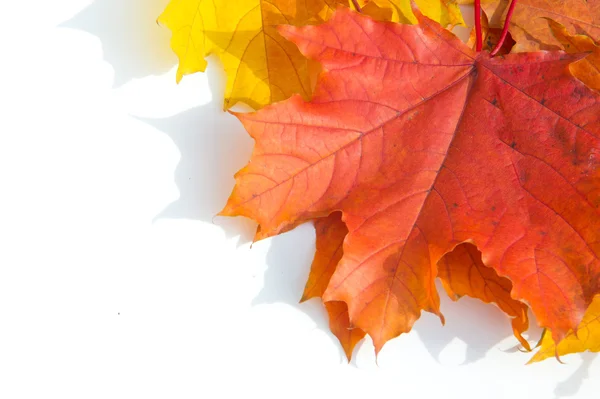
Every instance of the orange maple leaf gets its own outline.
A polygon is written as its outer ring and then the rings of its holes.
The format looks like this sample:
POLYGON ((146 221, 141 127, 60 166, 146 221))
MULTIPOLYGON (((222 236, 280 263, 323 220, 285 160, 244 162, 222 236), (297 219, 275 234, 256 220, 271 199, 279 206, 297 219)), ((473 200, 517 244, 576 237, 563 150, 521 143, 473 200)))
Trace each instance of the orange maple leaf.
POLYGON ((596 90, 600 90, 600 47, 590 37, 583 35, 570 35, 567 31, 566 27, 554 21, 550 20, 548 22, 553 34, 563 47, 567 53, 575 53, 590 52, 585 58, 571 64, 569 68, 572 74, 589 87, 596 90))
MULTIPOLYGON (((555 38, 548 26, 548 18, 565 26, 568 32, 590 36, 594 38, 600 38, 600 0, 519 0, 510 21, 510 31, 516 43, 512 52, 521 52, 539 50, 554 50, 562 48, 560 41, 555 38)), ((490 26, 501 27, 508 11, 511 0, 497 0, 493 1, 483 1, 482 6, 490 20, 490 26)))
POLYGON ((259 238, 277 234, 295 223, 340 211, 348 230, 341 258, 323 295, 324 301, 344 301, 348 306, 350 323, 371 335, 377 352, 387 340, 410 330, 423 309, 440 315, 438 294, 434 285, 439 260, 458 245, 470 241, 482 252, 482 262, 513 282, 512 298, 528 303, 542 326, 550 328, 556 343, 578 325, 594 295, 600 291, 600 96, 569 75, 567 67, 580 56, 548 52, 514 54, 492 58, 488 52, 475 53, 437 23, 421 16, 419 25, 412 26, 377 22, 347 10, 338 10, 330 22, 317 26, 280 28, 282 34, 297 45, 302 53, 324 65, 312 102, 305 102, 299 95, 255 113, 236 114, 256 142, 250 163, 236 174, 236 185, 221 215, 250 217, 260 224, 259 238))

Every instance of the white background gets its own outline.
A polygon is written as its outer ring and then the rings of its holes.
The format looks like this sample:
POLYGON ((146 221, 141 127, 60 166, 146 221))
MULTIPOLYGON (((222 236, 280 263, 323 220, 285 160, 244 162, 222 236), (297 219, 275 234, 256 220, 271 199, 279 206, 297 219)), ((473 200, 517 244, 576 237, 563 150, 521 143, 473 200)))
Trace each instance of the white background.
MULTIPOLYGON (((526 367, 530 354, 519 352, 506 318, 494 307, 465 298, 456 304, 443 297, 442 309, 448 322, 444 328, 433 315, 424 314, 411 333, 387 343, 376 362, 370 340, 360 344, 348 365, 334 336, 328 331, 326 314, 318 300, 298 304, 314 250, 314 230, 307 224, 287 234, 249 246, 255 226, 247 220, 213 217, 223 206, 233 186, 233 173, 247 162, 253 144, 235 118, 221 110, 224 79, 217 63, 211 62, 208 72, 184 78, 180 85, 175 85, 175 58, 168 49, 169 32, 154 21, 169 0, 29 0, 2 4, 0 91, 0 398, 207 398, 240 397, 285 398, 297 397, 362 398, 593 398, 600 392, 600 361, 591 354, 567 356, 563 366, 552 359, 526 367)), ((539 338, 540 329, 532 328, 531 342, 539 338)))

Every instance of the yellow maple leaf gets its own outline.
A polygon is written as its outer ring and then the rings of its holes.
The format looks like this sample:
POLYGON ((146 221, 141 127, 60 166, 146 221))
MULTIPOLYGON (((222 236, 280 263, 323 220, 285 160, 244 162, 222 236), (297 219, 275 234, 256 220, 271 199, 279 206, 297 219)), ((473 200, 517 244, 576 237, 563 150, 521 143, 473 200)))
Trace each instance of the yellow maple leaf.
MULTIPOLYGON (((394 22, 416 24, 417 20, 413 13, 410 0, 363 0, 363 12, 368 15, 380 20, 388 20, 394 22)), ((438 22, 444 27, 465 26, 464 22, 457 0, 414 0, 415 4, 424 15, 438 22)))
POLYGON ((296 46, 281 37, 275 27, 283 24, 302 25, 321 22, 327 19, 338 5, 347 0, 311 0, 299 2, 284 0, 265 1, 261 0, 172 0, 158 19, 159 23, 168 27, 173 33, 171 46, 179 58, 177 81, 184 75, 206 70, 205 57, 210 54, 218 55, 228 76, 225 94, 225 109, 240 101, 246 103, 256 109, 270 103, 285 99, 296 92, 308 99, 312 91, 310 76, 311 68, 307 59, 301 55, 296 46))
MULTIPOLYGON (((284 39, 277 31, 277 25, 297 25, 317 24, 328 20, 338 6, 349 6, 348 0, 181 0, 172 0, 158 19, 159 23, 168 27, 172 32, 171 46, 179 59, 177 82, 185 75, 205 70, 207 64, 205 57, 214 53, 220 58, 227 75, 224 106, 227 110, 238 102, 243 102, 256 109, 287 98, 296 92, 308 100, 311 96, 315 76, 319 69, 319 65, 306 59, 291 42, 284 39)), ((417 0, 416 4, 424 14, 446 26, 462 24, 462 17, 455 0, 417 0)), ((389 20, 397 22, 417 22, 410 7, 410 0, 373 0, 375 6, 388 10, 389 20)), ((362 5, 373 8, 363 0, 362 5)))
POLYGON ((539 351, 533 356, 529 363, 539 362, 550 357, 559 356, 587 351, 600 352, 600 296, 598 294, 588 308, 581 322, 578 327, 577 331, 570 331, 562 341, 557 346, 552 338, 551 332, 546 330, 542 338, 539 351))

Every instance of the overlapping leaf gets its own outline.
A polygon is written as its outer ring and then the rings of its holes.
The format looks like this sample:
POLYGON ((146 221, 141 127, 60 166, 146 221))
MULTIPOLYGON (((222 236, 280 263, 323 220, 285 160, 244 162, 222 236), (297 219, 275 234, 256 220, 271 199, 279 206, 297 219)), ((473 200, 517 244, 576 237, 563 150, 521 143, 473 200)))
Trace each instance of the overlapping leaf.
MULTIPOLYGON (((510 21, 510 31, 516 43, 512 52, 522 52, 540 50, 554 50, 563 48, 560 41, 556 39, 548 27, 548 19, 553 20, 565 26, 567 31, 571 34, 581 34, 596 38, 600 38, 600 0, 519 0, 515 8, 514 13, 510 21)), ((483 0, 482 6, 489 18, 491 26, 496 27, 502 26, 507 13, 510 0, 483 0)))
MULTIPOLYGON (((302 301, 315 297, 321 298, 326 289, 339 261, 342 257, 343 251, 342 247, 344 239, 348 231, 341 218, 340 213, 336 212, 325 218, 318 219, 315 223, 316 237, 316 250, 309 277, 303 294, 302 301)), ((330 329, 339 340, 349 361, 355 346, 365 335, 364 331, 354 327, 350 324, 347 305, 343 302, 337 301, 329 301, 324 304, 328 313, 330 329)))
POLYGON ((240 0, 236 1, 216 0, 173 0, 157 21, 173 31, 172 47, 179 58, 177 77, 178 81, 186 74, 204 70, 206 66, 205 56, 213 53, 218 55, 228 76, 225 94, 225 109, 241 101, 255 108, 286 98, 297 92, 309 99, 311 91, 311 69, 315 68, 300 54, 295 46, 282 38, 275 28, 280 24, 302 25, 321 22, 327 19, 338 5, 346 4, 346 0, 314 0, 303 2, 280 0, 240 0))
POLYGON ((600 91, 600 47, 590 37, 583 35, 573 35, 569 34, 564 26, 554 21, 550 20, 548 22, 554 36, 559 41, 566 52, 571 53, 581 53, 590 52, 585 58, 573 63, 569 66, 571 73, 589 87, 600 91))
POLYGON ((455 300, 465 295, 482 300, 484 302, 497 304, 500 309, 512 318, 513 333, 526 350, 531 350, 529 344, 522 335, 529 327, 527 312, 527 306, 523 303, 514 299, 510 295, 512 284, 508 279, 501 277, 491 268, 484 265, 481 259, 481 254, 474 245, 466 243, 458 246, 451 252, 445 255, 438 264, 438 274, 448 295, 455 300))
MULTIPOLYGON (((381 21, 389 21, 409 24, 413 24, 417 23, 417 19, 413 13, 410 0, 361 0, 363 13, 381 21)), ((439 22, 443 27, 464 26, 464 21, 461 12, 456 0, 414 0, 420 11, 429 18, 439 22)))
MULTIPOLYGON (((179 59, 177 78, 178 82, 184 75, 206 70, 206 55, 216 54, 221 60, 227 75, 227 84, 225 92, 225 108, 229 108, 239 102, 243 102, 256 109, 287 98, 296 92, 308 100, 312 93, 314 79, 319 69, 317 64, 306 59, 293 44, 281 37, 276 27, 282 24, 300 26, 319 23, 328 19, 337 7, 348 5, 348 0, 311 0, 305 1, 279 0, 173 0, 157 21, 169 28, 173 34, 171 44, 179 59)), ((463 20, 454 0, 415 0, 425 14, 448 24, 461 24, 463 20)), ((410 8, 410 0, 377 0, 382 8, 378 11, 387 10, 384 14, 392 20, 415 21, 410 8)))
POLYGON ((529 303, 540 324, 551 329, 556 342, 577 326, 594 295, 599 291, 600 255, 600 104, 598 95, 568 74, 568 64, 579 58, 561 53, 515 54, 491 59, 488 52, 476 54, 432 20, 424 19, 416 26, 380 23, 341 9, 324 25, 281 29, 283 35, 298 45, 303 54, 322 63, 324 68, 311 103, 296 96, 252 114, 236 114, 257 142, 250 163, 236 175, 236 186, 222 214, 247 216, 259 222, 261 237, 277 234, 295 223, 339 211, 348 229, 342 256, 322 297, 326 301, 344 301, 348 306, 350 324, 370 334, 378 351, 386 341, 410 329, 422 310, 439 314, 439 296, 433 284, 439 260, 457 245, 471 241, 481 250, 483 263, 513 282, 512 297, 529 303))
POLYGON ((530 363, 537 362, 552 357, 587 351, 600 352, 600 296, 596 296, 592 303, 585 314, 582 321, 575 331, 570 331, 561 342, 557 346, 551 334, 546 331, 543 336, 539 350, 530 361, 530 363))

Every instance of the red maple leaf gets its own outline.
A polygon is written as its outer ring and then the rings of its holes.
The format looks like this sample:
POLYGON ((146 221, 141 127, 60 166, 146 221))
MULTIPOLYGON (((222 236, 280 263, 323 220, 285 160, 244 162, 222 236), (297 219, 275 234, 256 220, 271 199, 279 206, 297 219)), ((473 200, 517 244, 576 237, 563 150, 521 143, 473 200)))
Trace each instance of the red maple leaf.
POLYGON ((481 251, 483 264, 512 281, 512 297, 529 304, 541 325, 551 329, 556 342, 579 323, 594 294, 600 292, 600 111, 599 96, 568 74, 568 64, 581 57, 557 52, 521 53, 492 58, 488 52, 474 52, 434 22, 421 16, 419 25, 412 26, 377 22, 347 10, 339 10, 330 22, 317 26, 280 28, 282 34, 297 45, 303 54, 324 65, 312 102, 297 96, 254 113, 236 114, 256 142, 250 163, 236 174, 236 185, 221 215, 250 217, 259 223, 257 238, 275 235, 300 222, 340 211, 348 230, 341 257, 322 297, 326 301, 343 301, 348 305, 349 323, 370 335, 378 352, 387 340, 410 330, 423 309, 439 315, 439 297, 434 285, 439 260, 461 243, 473 243, 481 251))

